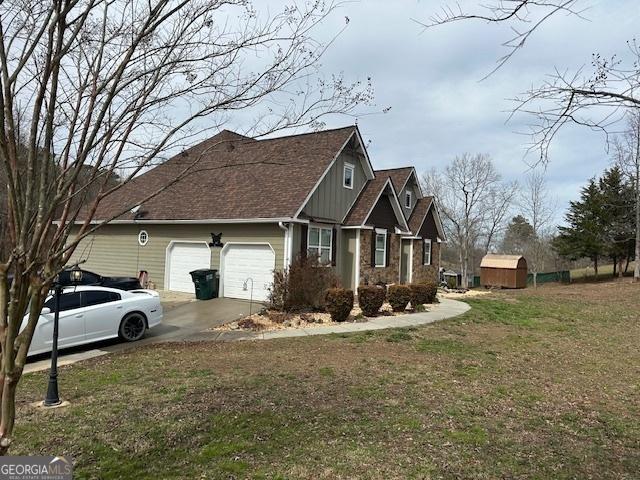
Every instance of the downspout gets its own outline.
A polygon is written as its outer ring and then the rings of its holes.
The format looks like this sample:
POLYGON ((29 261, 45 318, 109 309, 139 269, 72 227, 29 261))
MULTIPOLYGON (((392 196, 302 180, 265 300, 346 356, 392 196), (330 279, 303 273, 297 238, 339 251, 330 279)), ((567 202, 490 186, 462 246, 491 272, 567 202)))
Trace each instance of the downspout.
POLYGON ((285 226, 284 222, 280 221, 278 223, 278 227, 284 231, 284 260, 283 265, 285 269, 289 267, 290 261, 291 238, 290 225, 285 226))

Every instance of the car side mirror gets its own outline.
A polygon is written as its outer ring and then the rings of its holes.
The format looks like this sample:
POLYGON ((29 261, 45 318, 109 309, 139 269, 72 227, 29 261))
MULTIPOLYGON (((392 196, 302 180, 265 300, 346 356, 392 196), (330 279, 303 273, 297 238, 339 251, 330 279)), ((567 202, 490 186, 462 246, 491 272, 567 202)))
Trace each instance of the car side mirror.
POLYGON ((41 314, 49 314, 51 313, 51 309, 48 307, 43 307, 41 311, 41 314))

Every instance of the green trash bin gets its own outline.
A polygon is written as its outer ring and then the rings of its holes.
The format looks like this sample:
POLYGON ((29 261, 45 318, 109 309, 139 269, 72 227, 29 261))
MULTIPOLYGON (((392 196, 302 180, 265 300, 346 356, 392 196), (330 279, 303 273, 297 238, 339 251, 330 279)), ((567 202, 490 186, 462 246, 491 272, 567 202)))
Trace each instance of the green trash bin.
POLYGON ((219 278, 218 271, 214 269, 199 269, 190 272, 195 288, 196 299, 205 300, 218 297, 219 289, 219 278))

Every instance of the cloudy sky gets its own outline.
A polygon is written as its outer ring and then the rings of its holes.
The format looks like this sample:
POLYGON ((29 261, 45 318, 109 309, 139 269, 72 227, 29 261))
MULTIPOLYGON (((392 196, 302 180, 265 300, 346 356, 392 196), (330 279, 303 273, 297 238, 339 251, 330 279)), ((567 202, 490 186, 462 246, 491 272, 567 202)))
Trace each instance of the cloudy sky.
MULTIPOLYGON (((487 80, 480 81, 493 67, 505 50, 499 45, 510 36, 506 27, 470 22, 448 25, 424 32, 411 18, 428 19, 443 3, 439 0, 361 0, 347 3, 324 25, 320 35, 328 38, 343 26, 345 15, 350 19, 348 27, 323 59, 324 73, 343 71, 348 79, 373 77, 377 108, 392 107, 388 114, 362 116, 357 121, 366 141, 370 141, 369 150, 375 169, 415 164, 419 171, 444 165, 456 155, 465 152, 489 153, 506 179, 518 179, 528 168, 525 162, 535 160, 535 155, 524 158, 528 137, 521 135, 530 119, 521 116, 506 124, 507 114, 513 105, 508 99, 539 83, 555 66, 573 69, 589 64, 592 53, 599 52, 606 56, 624 52, 626 41, 634 38, 640 14, 636 0, 582 0, 587 20, 569 16, 557 16, 547 23, 511 61, 487 80)), ((557 198, 561 211, 591 176, 598 174, 609 164, 603 136, 585 129, 571 127, 563 130, 553 146, 547 173, 551 191, 557 198)), ((353 123, 353 118, 330 118, 330 127, 353 123)), ((280 9, 282 2, 271 0, 270 8, 280 9)))

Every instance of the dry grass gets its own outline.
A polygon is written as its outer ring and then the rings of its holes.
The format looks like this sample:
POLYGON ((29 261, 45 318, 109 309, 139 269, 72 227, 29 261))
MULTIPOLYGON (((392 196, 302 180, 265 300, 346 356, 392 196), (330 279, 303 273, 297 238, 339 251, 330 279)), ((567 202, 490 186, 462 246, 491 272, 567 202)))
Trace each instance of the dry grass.
POLYGON ((501 292, 467 300, 474 308, 462 317, 426 327, 260 342, 159 345, 90 361, 61 370, 61 392, 73 405, 63 410, 40 413, 27 405, 41 397, 46 386, 45 374, 27 374, 21 386, 17 440, 13 454, 67 454, 76 458, 78 478, 365 478, 374 479, 435 478, 638 478, 640 467, 640 321, 640 286, 625 282, 546 287, 513 292, 501 292))

